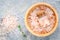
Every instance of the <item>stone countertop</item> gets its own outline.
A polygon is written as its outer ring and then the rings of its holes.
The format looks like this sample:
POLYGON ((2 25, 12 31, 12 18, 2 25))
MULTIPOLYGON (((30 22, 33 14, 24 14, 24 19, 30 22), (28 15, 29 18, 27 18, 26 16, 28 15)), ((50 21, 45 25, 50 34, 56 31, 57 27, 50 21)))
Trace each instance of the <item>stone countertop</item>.
MULTIPOLYGON (((55 32, 51 35, 46 37, 37 37, 33 35, 29 32, 28 31, 25 26, 24 19, 25 14, 28 8, 32 5, 39 2, 45 2, 50 4, 57 10, 59 19, 60 20, 60 0, 53 0, 55 1, 51 0, 0 0, 0 18, 4 15, 5 15, 9 13, 18 17, 19 17, 19 22, 22 27, 22 29, 26 34, 28 36, 29 40, 60 40, 60 21, 58 23, 58 27, 55 32)), ((15 30, 13 30, 5 35, 6 36, 0 36, 0 40, 27 40, 23 37, 22 37, 21 33, 17 27, 15 30)))

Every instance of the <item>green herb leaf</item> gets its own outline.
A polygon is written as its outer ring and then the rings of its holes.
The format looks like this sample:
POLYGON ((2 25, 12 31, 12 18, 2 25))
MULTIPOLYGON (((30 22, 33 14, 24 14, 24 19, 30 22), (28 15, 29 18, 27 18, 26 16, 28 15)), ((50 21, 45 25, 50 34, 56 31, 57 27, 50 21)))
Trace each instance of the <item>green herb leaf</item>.
POLYGON ((27 37, 27 35, 23 32, 22 31, 23 37, 27 37))
POLYGON ((22 26, 18 25, 19 30, 21 31, 21 27, 22 26))

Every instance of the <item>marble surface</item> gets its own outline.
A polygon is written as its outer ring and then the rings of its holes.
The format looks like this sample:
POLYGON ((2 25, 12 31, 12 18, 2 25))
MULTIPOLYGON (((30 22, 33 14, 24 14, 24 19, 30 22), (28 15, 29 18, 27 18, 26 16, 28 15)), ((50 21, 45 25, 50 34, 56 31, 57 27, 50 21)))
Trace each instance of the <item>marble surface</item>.
MULTIPOLYGON (((46 37, 37 37, 33 35, 26 29, 24 21, 24 17, 27 10, 30 6, 36 3, 41 2, 45 2, 50 4, 57 10, 59 19, 60 20, 60 0, 0 0, 0 18, 4 15, 8 14, 9 13, 18 17, 19 17, 19 22, 22 27, 22 29, 26 34, 28 36, 29 40, 60 40, 60 21, 58 23, 58 27, 55 32, 51 35, 46 37)), ((3 36, 0 35, 0 40, 27 40, 23 37, 22 37, 21 33, 18 28, 18 27, 14 30, 13 30, 5 35, 3 36)))

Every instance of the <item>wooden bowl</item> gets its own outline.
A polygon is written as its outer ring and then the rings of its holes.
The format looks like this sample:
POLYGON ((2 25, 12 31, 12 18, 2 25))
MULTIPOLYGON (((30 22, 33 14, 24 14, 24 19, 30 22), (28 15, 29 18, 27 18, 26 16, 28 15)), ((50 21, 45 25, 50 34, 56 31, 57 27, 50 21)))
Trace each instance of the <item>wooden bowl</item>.
POLYGON ((27 11, 25 17, 25 23, 26 27, 30 33, 31 33, 36 36, 41 37, 47 36, 51 34, 56 30, 58 23, 58 16, 56 11, 55 8, 50 5, 50 4, 42 2, 43 3, 37 3, 31 6, 27 11), (54 14, 55 14, 56 20, 54 21, 56 21, 53 29, 49 32, 44 34, 40 34, 33 32, 30 28, 30 26, 28 22, 28 19, 27 19, 30 13, 30 11, 31 13, 33 9, 36 9, 34 8, 41 5, 44 5, 48 7, 52 10, 53 10, 54 14))

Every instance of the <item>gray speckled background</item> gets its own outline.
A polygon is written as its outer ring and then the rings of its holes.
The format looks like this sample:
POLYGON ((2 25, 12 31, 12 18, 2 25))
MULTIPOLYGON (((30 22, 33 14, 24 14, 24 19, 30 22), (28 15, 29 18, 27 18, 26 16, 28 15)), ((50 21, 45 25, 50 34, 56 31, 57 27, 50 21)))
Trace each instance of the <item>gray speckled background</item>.
MULTIPOLYGON (((55 6, 56 11, 57 9, 59 19, 60 21, 60 15, 59 17, 60 13, 60 0, 0 0, 0 18, 4 15, 8 14, 9 13, 13 15, 17 15, 15 16, 19 17, 19 22, 21 25, 23 30, 27 35, 30 40, 60 40, 60 22, 59 20, 58 24, 59 22, 58 27, 56 30, 52 35, 45 37, 41 38, 43 37, 37 37, 33 35, 29 32, 27 30, 25 26, 24 19, 25 13, 30 6, 36 3, 41 2, 45 2, 51 4, 54 8, 55 6)), ((5 36, 0 36, 0 40, 25 40, 27 39, 23 38, 18 28, 14 29, 16 30, 12 30, 9 34, 8 32, 5 36)))

